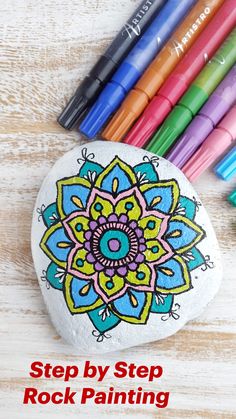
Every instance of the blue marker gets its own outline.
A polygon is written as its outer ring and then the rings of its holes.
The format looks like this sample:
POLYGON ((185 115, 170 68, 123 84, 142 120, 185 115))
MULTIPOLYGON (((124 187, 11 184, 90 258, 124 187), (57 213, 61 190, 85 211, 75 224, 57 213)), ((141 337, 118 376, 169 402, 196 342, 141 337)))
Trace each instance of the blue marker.
POLYGON ((158 15, 120 66, 110 81, 104 89, 86 117, 80 126, 80 131, 89 138, 94 137, 99 132, 110 116, 117 109, 128 93, 143 73, 147 67, 164 45, 176 28, 186 15, 197 0, 168 0, 166 4, 158 15))
POLYGON ((236 174, 236 147, 234 147, 217 165, 214 170, 216 175, 222 179, 226 181, 228 181, 232 179, 236 174))

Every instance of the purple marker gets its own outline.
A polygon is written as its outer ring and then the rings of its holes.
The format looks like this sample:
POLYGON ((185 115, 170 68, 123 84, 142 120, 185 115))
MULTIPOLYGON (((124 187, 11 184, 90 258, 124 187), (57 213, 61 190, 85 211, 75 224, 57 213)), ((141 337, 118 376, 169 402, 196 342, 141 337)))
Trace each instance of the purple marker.
POLYGON ((172 149, 167 155, 166 158, 181 169, 184 165, 191 157, 198 148, 210 134, 224 116, 229 110, 236 100, 236 64, 210 97, 206 104, 202 108, 201 110, 188 127, 172 149))

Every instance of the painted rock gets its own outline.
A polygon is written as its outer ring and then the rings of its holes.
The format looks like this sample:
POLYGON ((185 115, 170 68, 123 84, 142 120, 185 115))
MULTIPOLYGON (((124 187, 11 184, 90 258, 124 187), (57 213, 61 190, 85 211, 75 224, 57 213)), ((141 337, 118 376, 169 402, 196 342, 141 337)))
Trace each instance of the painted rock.
POLYGON ((199 315, 217 292, 221 278, 221 265, 218 245, 210 220, 193 187, 179 170, 169 162, 141 149, 122 144, 97 141, 75 148, 62 157, 54 166, 44 182, 39 193, 34 213, 32 231, 32 252, 39 282, 51 319, 59 334, 82 352, 93 353, 113 351, 164 338, 178 331, 190 320, 199 315))

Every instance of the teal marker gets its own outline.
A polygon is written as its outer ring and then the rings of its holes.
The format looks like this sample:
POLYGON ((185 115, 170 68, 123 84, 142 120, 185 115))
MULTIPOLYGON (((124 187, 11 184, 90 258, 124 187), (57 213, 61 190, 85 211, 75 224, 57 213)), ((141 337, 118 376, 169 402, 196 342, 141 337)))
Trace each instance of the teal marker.
POLYGON ((236 207, 236 190, 234 190, 228 197, 228 201, 235 207, 236 207))
POLYGON ((189 124, 216 88, 236 62, 236 29, 234 29, 212 59, 207 64, 186 93, 179 102, 156 133, 146 148, 147 150, 156 154, 162 157, 166 153, 189 124))

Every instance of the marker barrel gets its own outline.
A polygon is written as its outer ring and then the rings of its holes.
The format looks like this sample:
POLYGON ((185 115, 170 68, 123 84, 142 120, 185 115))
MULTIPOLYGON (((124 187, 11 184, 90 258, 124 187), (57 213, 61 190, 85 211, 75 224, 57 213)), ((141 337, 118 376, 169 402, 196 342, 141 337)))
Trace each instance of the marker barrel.
POLYGON ((196 77, 205 65, 207 59, 211 59, 224 40, 236 25, 236 15, 235 0, 225 0, 222 6, 188 52, 162 86, 157 95, 152 100, 140 118, 133 127, 123 142, 141 147, 147 143, 151 136, 161 124, 196 77))
POLYGON ((196 40, 215 14, 224 1, 222 0, 213 0, 208 6, 205 0, 199 0, 168 42, 162 50, 157 56, 134 87, 130 92, 115 115, 102 133, 103 138, 114 141, 120 141, 128 131, 131 126, 144 110, 161 86, 196 40))
POLYGON ((157 132, 150 143, 147 147, 147 150, 162 156, 166 153, 189 124, 200 109, 208 99, 210 94, 214 91, 219 83, 220 83, 236 61, 236 30, 235 28, 213 58, 205 67, 173 110, 157 132))
POLYGON ((185 163, 189 160, 194 153, 220 121, 233 105, 236 100, 236 64, 231 70, 213 93, 197 115, 171 150, 167 155, 166 158, 181 169, 185 163))
POLYGON ((105 84, 109 81, 119 65, 138 41, 141 34, 144 33, 147 28, 156 16, 159 11, 164 4, 166 0, 144 0, 136 10, 118 34, 105 52, 91 70, 88 76, 83 81, 77 89, 74 95, 70 100, 61 114, 58 118, 58 122, 66 129, 71 129, 77 124, 78 120, 83 113, 96 99, 105 84))
POLYGON ((197 0, 168 0, 165 5, 144 34, 120 66, 113 76, 111 80, 104 89, 80 126, 80 131, 89 138, 94 137, 101 129, 113 112, 115 112, 129 91, 141 76, 145 69, 161 49, 173 32, 177 26, 182 20, 197 0), (110 96, 112 96, 112 101, 110 96))
POLYGON ((191 182, 196 180, 202 173, 224 153, 234 142, 236 138, 236 107, 233 107, 229 112, 226 117, 222 120, 216 129, 210 134, 206 140, 202 145, 182 169, 183 172, 188 178, 191 182))

